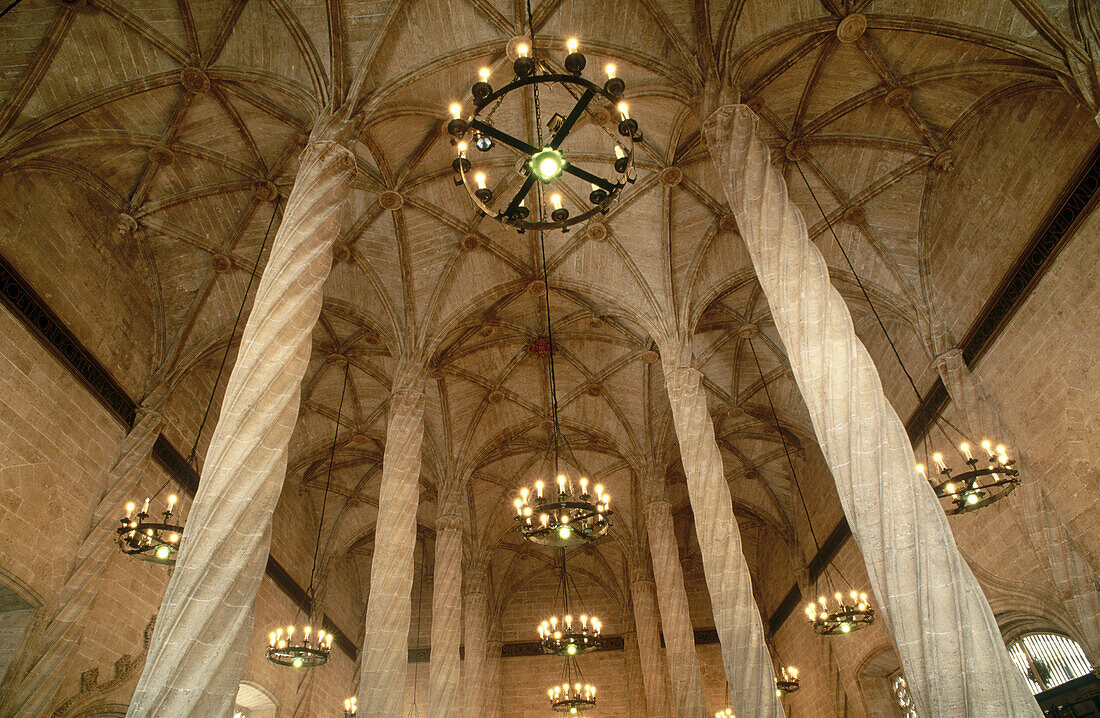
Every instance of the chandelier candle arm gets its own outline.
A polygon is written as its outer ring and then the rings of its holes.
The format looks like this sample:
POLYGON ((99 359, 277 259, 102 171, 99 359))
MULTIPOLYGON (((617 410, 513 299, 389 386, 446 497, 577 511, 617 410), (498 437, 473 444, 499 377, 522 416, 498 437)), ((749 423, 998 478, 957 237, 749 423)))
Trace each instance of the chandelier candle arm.
POLYGON ((825 259, 809 239, 803 216, 789 198, 783 176, 771 166, 770 151, 757 133, 755 114, 743 104, 719 107, 703 124, 704 135, 759 280, 822 449, 834 477, 841 504, 865 560, 871 583, 922 715, 990 715, 1037 718, 1041 715, 1019 672, 1011 665, 995 620, 977 582, 960 555, 941 507, 912 469, 916 462, 905 428, 884 395, 875 365, 857 336, 847 306, 831 282, 825 259), (968 625, 958 625, 958 616, 967 616, 968 625), (948 674, 958 680, 941 680, 948 674))

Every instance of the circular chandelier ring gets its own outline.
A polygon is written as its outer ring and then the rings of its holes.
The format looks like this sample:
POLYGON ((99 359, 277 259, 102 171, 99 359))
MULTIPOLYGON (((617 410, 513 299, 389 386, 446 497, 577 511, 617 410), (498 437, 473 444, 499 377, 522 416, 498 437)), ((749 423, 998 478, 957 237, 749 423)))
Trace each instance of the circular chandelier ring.
POLYGON ((619 97, 587 79, 576 75, 549 73, 520 77, 475 101, 475 112, 466 120, 459 120, 461 132, 450 132, 457 143, 472 132, 491 139, 514 150, 530 162, 549 150, 556 154, 560 164, 556 177, 565 172, 594 186, 592 196, 593 206, 575 216, 559 215, 560 209, 555 209, 550 220, 533 220, 517 211, 536 183, 550 180, 540 180, 533 168, 528 168, 526 177, 518 190, 504 210, 493 209, 488 203, 492 201, 492 193, 469 179, 474 167, 463 151, 452 165, 472 201, 484 214, 521 231, 563 230, 606 212, 632 178, 635 133, 623 134, 625 147, 616 140, 615 144, 623 150, 623 157, 615 158, 614 167, 619 176, 615 183, 575 165, 561 157, 560 146, 594 99, 599 97, 614 105, 619 97), (544 147, 537 147, 482 121, 479 116, 484 108, 517 89, 538 83, 576 86, 585 90, 569 115, 544 147))

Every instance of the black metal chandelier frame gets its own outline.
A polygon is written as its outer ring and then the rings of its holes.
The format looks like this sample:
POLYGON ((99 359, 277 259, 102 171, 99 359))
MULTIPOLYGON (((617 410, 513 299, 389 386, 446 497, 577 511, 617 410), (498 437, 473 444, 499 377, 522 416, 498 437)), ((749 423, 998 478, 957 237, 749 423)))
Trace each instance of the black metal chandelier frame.
MULTIPOLYGON (((611 104, 611 112, 619 112, 615 105, 621 98, 626 85, 619 77, 611 77, 603 88, 581 76, 586 61, 581 53, 573 52, 566 59, 566 66, 573 74, 558 73, 534 57, 519 57, 514 64, 516 78, 495 91, 484 79, 473 86, 475 111, 468 119, 454 118, 448 124, 448 131, 459 150, 459 156, 452 164, 457 184, 462 184, 480 211, 521 232, 559 229, 564 231, 601 213, 606 213, 627 184, 633 182, 634 143, 643 139, 636 120, 626 117, 619 122, 618 131, 625 143, 613 140, 622 153, 612 163, 619 179, 612 181, 577 166, 561 156, 561 146, 596 98, 601 98, 611 104), (537 106, 539 84, 561 86, 575 98, 576 104, 556 128, 549 142, 543 146, 539 136, 538 147, 492 125, 492 116, 506 96, 525 87, 532 86, 536 96, 536 126, 542 121, 537 106), (470 147, 465 138, 473 138, 477 147, 488 137, 487 149, 495 140, 526 157, 518 170, 527 177, 503 210, 491 208, 494 192, 470 180, 473 166, 467 155, 470 147), (590 184, 593 188, 588 199, 592 206, 573 216, 565 207, 555 207, 548 222, 540 211, 534 220, 524 202, 535 185, 547 184, 562 173, 567 173, 590 184), (551 177, 540 177, 534 164, 538 156, 546 153, 556 154, 557 174, 551 177)), ((537 192, 541 204, 541 189, 537 192)))
POLYGON ((972 456, 965 461, 970 468, 955 475, 947 465, 940 469, 941 479, 929 481, 948 515, 957 515, 981 509, 1006 497, 1016 489, 1020 482, 1018 469, 1013 468, 1014 459, 1003 463, 999 458, 990 456, 990 465, 978 469, 979 460, 972 456))
POLYGON ((574 657, 566 657, 562 673, 562 684, 552 686, 548 691, 552 711, 563 713, 578 714, 595 708, 597 703, 595 686, 583 682, 584 678, 574 657))
POLYGON ((120 521, 122 525, 117 530, 118 536, 117 541, 121 552, 149 562, 165 565, 174 565, 184 526, 173 522, 173 509, 175 496, 170 499, 167 509, 160 514, 161 520, 146 520, 151 517, 144 509, 131 518, 129 511, 120 521))

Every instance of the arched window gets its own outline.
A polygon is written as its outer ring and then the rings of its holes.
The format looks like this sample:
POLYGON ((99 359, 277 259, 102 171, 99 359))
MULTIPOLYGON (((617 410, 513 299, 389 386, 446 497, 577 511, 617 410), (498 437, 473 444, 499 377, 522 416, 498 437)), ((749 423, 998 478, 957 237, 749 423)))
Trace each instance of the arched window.
POLYGON ((239 686, 235 704, 234 718, 275 718, 277 705, 273 698, 267 691, 256 684, 249 682, 242 682, 239 686))
POLYGON ((1013 661, 1025 676, 1034 695, 1089 673, 1091 669, 1089 662, 1081 646, 1070 638, 1061 635, 1049 633, 1029 633, 1009 644, 1009 652, 1013 661))

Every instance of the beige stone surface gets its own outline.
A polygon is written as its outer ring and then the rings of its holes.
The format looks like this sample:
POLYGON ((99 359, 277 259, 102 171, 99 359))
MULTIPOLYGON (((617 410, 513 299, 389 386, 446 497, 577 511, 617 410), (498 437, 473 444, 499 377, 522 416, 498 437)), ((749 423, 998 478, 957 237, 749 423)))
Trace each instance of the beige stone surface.
POLYGON ((933 716, 1039 716, 1038 707, 1005 652, 991 609, 958 550, 939 502, 916 472, 913 452, 900 419, 886 400, 874 365, 855 333, 847 307, 832 285, 820 252, 810 243, 802 215, 788 198, 784 180, 771 166, 769 152, 757 133, 757 118, 746 106, 722 106, 706 119, 708 149, 726 181, 728 196, 785 346, 794 373, 837 485, 840 500, 866 562, 883 617, 892 634, 919 710, 933 716), (942 681, 944 675, 961 676, 959 681, 942 681))

